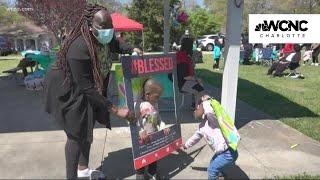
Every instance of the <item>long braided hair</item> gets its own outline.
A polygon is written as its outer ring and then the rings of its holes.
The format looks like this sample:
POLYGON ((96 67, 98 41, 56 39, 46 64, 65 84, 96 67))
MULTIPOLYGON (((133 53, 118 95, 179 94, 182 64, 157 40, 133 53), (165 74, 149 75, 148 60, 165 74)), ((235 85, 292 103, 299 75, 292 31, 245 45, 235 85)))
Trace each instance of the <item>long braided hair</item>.
POLYGON ((65 79, 64 83, 67 83, 71 84, 71 75, 70 68, 67 62, 66 56, 69 48, 73 41, 81 35, 85 41, 86 45, 87 45, 92 64, 92 68, 95 85, 95 87, 101 94, 103 89, 103 78, 101 74, 101 62, 97 59, 96 50, 96 45, 94 42, 94 38, 95 38, 90 30, 92 23, 93 17, 95 13, 101 10, 105 10, 109 12, 105 7, 95 4, 87 4, 81 17, 64 41, 62 45, 61 49, 58 54, 58 60, 57 65, 64 71, 65 79))

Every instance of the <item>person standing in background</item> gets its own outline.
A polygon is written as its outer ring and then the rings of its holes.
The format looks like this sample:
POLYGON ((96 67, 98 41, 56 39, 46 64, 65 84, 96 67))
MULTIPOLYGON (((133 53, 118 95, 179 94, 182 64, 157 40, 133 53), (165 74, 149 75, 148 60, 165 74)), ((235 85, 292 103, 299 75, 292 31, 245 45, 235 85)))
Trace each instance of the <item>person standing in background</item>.
POLYGON ((320 51, 320 43, 315 43, 317 44, 313 44, 311 45, 312 53, 312 63, 311 65, 319 66, 318 58, 320 51))
POLYGON ((190 35, 189 32, 189 30, 185 30, 185 34, 183 35, 182 36, 180 40, 180 44, 181 46, 180 50, 182 51, 186 51, 189 56, 192 57, 193 53, 193 40, 190 35))

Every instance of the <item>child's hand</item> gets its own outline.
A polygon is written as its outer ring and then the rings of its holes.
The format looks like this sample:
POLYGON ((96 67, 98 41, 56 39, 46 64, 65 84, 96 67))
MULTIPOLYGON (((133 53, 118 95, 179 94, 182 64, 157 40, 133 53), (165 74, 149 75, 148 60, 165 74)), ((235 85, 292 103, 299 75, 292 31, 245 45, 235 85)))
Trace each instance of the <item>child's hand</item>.
POLYGON ((170 134, 170 128, 167 128, 163 129, 164 133, 166 136, 170 134))
POLYGON ((142 142, 146 142, 148 140, 148 136, 146 131, 141 131, 140 133, 139 131, 139 136, 142 142))
POLYGON ((182 146, 184 150, 187 150, 187 148, 184 143, 183 146, 182 146))

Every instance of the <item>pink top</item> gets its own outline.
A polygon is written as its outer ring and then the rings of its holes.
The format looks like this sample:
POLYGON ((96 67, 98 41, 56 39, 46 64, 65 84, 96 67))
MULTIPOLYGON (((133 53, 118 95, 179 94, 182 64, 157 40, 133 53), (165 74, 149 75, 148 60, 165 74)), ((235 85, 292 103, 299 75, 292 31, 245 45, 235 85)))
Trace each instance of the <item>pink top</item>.
POLYGON ((207 143, 210 147, 212 149, 218 154, 228 149, 228 146, 223 136, 216 118, 214 115, 213 110, 209 102, 204 100, 203 104, 204 110, 203 120, 204 119, 199 125, 199 127, 192 137, 191 137, 186 141, 185 146, 188 148, 196 144, 197 143, 204 137, 207 143))

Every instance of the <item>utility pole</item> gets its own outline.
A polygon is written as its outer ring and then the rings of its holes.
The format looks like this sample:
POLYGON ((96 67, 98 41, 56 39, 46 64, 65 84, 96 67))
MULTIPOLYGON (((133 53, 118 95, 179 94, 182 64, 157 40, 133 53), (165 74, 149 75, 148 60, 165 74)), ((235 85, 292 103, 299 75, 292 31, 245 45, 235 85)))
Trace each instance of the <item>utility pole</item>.
POLYGON ((242 25, 242 20, 244 1, 242 0, 228 0, 227 15, 227 27, 225 55, 225 65, 223 75, 222 91, 221 100, 221 104, 232 119, 235 119, 236 103, 237 95, 238 79, 238 75, 240 52, 240 41, 242 25))
POLYGON ((170 13, 169 0, 164 0, 164 42, 163 40, 164 44, 164 52, 166 55, 169 51, 170 45, 169 41, 170 39, 170 25, 169 21, 170 17, 170 13))

